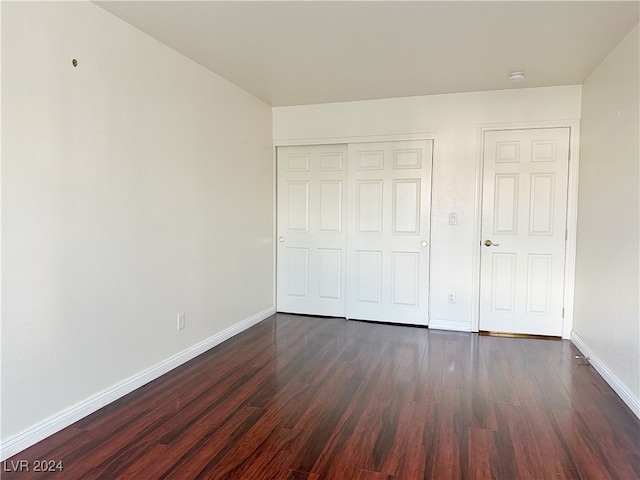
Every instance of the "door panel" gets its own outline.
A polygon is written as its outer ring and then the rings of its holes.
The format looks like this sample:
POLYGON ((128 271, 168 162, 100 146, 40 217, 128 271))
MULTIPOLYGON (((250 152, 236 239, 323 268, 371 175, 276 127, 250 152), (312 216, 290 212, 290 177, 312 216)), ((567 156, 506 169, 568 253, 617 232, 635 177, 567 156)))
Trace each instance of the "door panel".
POLYGON ((560 336, 562 332, 562 319, 564 286, 565 236, 567 199, 569 128, 485 131, 484 152, 480 303, 480 330, 560 336))
POLYGON ((343 283, 342 276, 342 257, 343 251, 339 249, 318 248, 319 272, 319 297, 325 299, 330 299, 340 301, 342 297, 342 287, 343 283))
POLYGON ((430 197, 432 141, 403 141, 374 143, 350 144, 348 148, 348 173, 349 183, 347 207, 347 296, 346 313, 348 318, 424 325, 428 324, 429 254, 428 242, 430 234, 430 197))
POLYGON ((355 204, 356 212, 357 231, 361 234, 381 234, 382 230, 382 204, 383 184, 383 180, 374 180, 372 181, 356 181, 356 187, 357 195, 355 204))
POLYGON ((319 226, 318 230, 321 232, 341 233, 342 229, 343 191, 344 186, 341 180, 333 181, 319 181, 319 226))
POLYGON ((420 201, 421 197, 420 188, 420 179, 405 179, 401 180, 393 180, 393 197, 392 222, 394 234, 408 234, 419 235, 420 227, 420 201))
POLYGON ((412 252, 392 252, 392 276, 391 280, 392 290, 392 305, 401 305, 413 307, 418 307, 418 301, 420 288, 419 279, 419 254, 412 252))
POLYGON ((308 232, 309 226, 309 181, 302 182, 286 182, 286 190, 288 213, 287 231, 291 232, 308 232))
POLYGON ((495 176, 494 217, 494 221, 493 234, 517 234, 518 214, 518 191, 519 175, 515 174, 499 174, 495 176))
POLYGON ((277 310, 284 312, 336 316, 345 316, 345 229, 346 207, 345 200, 347 153, 346 145, 329 145, 325 146, 278 147, 278 235, 277 258, 277 310))
POLYGON ((287 247, 285 251, 285 258, 287 265, 287 275, 286 292, 289 297, 295 297, 308 298, 309 262, 309 248, 287 247))
POLYGON ((550 311, 550 298, 552 282, 552 255, 528 254, 528 266, 527 270, 528 274, 527 283, 527 314, 532 314, 549 315, 550 311))
POLYGON ((554 187, 555 174, 551 173, 531 173, 531 183, 529 210, 529 235, 553 235, 553 225, 555 198, 555 185, 554 187))
POLYGON ((359 304, 366 303, 379 305, 381 303, 382 267, 382 251, 362 251, 358 250, 355 252, 356 258, 356 289, 357 295, 351 299, 359 304))

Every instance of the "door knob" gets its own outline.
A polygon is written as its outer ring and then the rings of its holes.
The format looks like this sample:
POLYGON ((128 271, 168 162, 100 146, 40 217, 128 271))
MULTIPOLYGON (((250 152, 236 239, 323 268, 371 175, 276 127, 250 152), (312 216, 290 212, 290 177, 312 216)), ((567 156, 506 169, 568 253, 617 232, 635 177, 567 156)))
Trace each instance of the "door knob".
POLYGON ((422 241, 421 244, 422 247, 426 247, 428 244, 428 242, 426 241, 422 241))
POLYGON ((278 242, 284 242, 284 237, 282 236, 280 236, 278 240, 280 241, 278 242))
POLYGON ((488 247, 493 246, 499 246, 499 244, 498 243, 494 243, 489 239, 488 239, 484 241, 484 245, 488 247))

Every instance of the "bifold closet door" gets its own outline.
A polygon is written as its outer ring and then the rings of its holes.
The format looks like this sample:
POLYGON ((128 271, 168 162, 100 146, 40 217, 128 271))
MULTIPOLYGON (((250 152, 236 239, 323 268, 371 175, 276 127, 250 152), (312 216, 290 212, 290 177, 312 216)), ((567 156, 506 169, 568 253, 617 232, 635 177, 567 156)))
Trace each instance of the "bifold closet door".
POLYGON ((432 140, 350 144, 348 150, 347 236, 346 314, 347 318, 422 325, 428 324, 429 258, 432 140))
POLYGON ((284 312, 345 317, 345 255, 346 235, 345 231, 346 213, 345 195, 347 168, 347 145, 324 145, 323 146, 279 147, 277 153, 278 182, 277 187, 278 232, 277 253, 277 310, 284 312))

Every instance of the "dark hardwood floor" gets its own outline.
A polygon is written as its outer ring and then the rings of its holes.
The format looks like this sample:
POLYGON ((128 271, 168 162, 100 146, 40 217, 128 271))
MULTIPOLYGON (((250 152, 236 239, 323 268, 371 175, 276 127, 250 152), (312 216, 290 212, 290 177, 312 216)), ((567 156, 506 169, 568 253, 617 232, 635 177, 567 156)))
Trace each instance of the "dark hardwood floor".
POLYGON ((640 479, 640 423, 590 365, 572 358, 580 352, 567 341, 504 338, 344 320, 278 314, 4 462, 3 479, 22 478, 107 479, 243 479, 294 480, 338 479, 342 480, 491 478, 508 479, 640 479), (61 473, 8 472, 20 460, 27 460, 32 468, 36 460, 63 461, 61 473))

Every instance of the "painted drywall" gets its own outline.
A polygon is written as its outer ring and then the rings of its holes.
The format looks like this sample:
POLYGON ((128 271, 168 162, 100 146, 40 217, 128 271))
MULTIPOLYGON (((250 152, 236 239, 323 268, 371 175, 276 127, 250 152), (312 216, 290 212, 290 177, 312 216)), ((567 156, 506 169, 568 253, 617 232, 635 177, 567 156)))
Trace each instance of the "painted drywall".
POLYGON ((640 156, 639 89, 640 27, 636 27, 587 79, 583 86, 581 130, 581 150, 574 318, 574 330, 591 351, 625 386, 640 402, 640 368, 639 247, 640 186, 639 169, 640 156))
POLYGON ((432 189, 431 270, 430 293, 430 321, 453 328, 470 330, 472 323, 474 290, 477 286, 473 271, 474 249, 479 248, 473 241, 475 216, 478 128, 487 124, 535 124, 539 122, 577 120, 580 116, 581 86, 558 87, 426 96, 305 106, 273 108, 274 138, 276 143, 290 141, 311 141, 318 138, 341 138, 382 135, 396 135, 429 132, 435 134, 432 189), (450 212, 458 212, 458 226, 449 226, 448 222, 450 212), (456 304, 448 303, 448 292, 456 292, 456 304))
POLYGON ((273 306, 273 168, 271 107, 89 2, 2 2, 2 317, 2 439, 14 436, 40 421, 273 306), (176 315, 186 313, 186 329, 177 332, 176 315))

